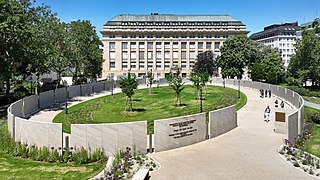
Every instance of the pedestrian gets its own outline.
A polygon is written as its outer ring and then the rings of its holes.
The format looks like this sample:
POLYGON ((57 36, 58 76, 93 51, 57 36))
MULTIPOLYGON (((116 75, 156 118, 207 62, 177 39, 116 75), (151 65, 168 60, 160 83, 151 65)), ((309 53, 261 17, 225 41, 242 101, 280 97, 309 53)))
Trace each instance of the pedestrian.
POLYGON ((271 107, 267 106, 264 112, 264 121, 269 122, 270 121, 269 117, 270 119, 270 108, 271 107))
POLYGON ((271 90, 268 91, 269 94, 269 98, 271 98, 271 90))
POLYGON ((275 106, 277 109, 278 105, 278 100, 276 98, 275 102, 275 106))
POLYGON ((264 91, 265 90, 261 89, 261 96, 263 99, 264 95, 264 91))
POLYGON ((268 97, 268 90, 266 88, 265 93, 265 97, 268 97))
POLYGON ((284 102, 282 100, 280 104, 281 108, 284 108, 284 102))

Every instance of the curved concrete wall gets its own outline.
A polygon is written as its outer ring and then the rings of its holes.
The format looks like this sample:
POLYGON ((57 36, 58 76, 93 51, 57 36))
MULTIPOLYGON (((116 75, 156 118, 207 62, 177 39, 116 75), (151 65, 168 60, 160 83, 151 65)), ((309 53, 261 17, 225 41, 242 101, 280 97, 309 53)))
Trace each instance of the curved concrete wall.
POLYGON ((39 99, 37 95, 33 95, 23 98, 23 102, 24 112, 25 115, 29 115, 33 114, 39 110, 39 99))
POLYGON ((237 106, 233 105, 231 106, 213 111, 209 112, 209 137, 212 138, 216 137, 229 131, 237 127, 237 118, 236 107, 237 106))
POLYGON ((178 117, 160 120, 154 120, 154 143, 155 151, 158 152, 177 148, 197 143, 205 140, 207 131, 206 124, 206 113, 198 114, 187 116, 178 117))
MULTIPOLYGON (((172 118, 165 120, 155 120, 155 151, 161 151, 184 146, 205 140, 209 133, 211 138, 231 130, 237 126, 237 120, 235 106, 231 106, 219 110, 210 112, 209 125, 206 124, 204 114, 199 114, 183 117, 172 118), (195 126, 188 127, 191 131, 196 126, 197 131, 192 131, 192 134, 184 133, 184 127, 176 129, 172 127, 175 124, 183 124, 182 122, 190 121, 195 126), (180 134, 187 134, 177 138, 173 138, 180 135, 178 131, 182 131, 180 134), (190 120, 195 118, 196 121, 190 120)), ((62 147, 62 124, 46 123, 30 121, 22 118, 26 115, 37 111, 38 107, 43 108, 50 107, 55 101, 62 102, 66 97, 66 88, 56 89, 56 92, 51 91, 43 92, 39 96, 35 95, 27 97, 12 104, 8 109, 8 127, 11 134, 16 140, 40 146, 62 147)), ((72 124, 71 129, 72 133, 70 137, 71 141, 70 145, 78 148, 82 146, 92 150, 98 147, 103 147, 106 152, 111 153, 115 152, 117 148, 131 147, 137 151, 146 152, 147 146, 147 122, 142 122, 111 124, 88 124, 82 125, 72 124)), ((298 109, 287 117, 288 121, 287 126, 288 129, 287 134, 289 140, 293 140, 302 132, 303 128, 304 114, 304 101, 302 97, 295 92, 284 88, 259 82, 245 81, 240 81, 240 86, 257 89, 263 88, 266 89, 271 89, 272 93, 288 101, 298 109)), ((103 90, 110 90, 110 82, 100 82, 93 84, 76 85, 68 88, 70 99, 81 94, 86 95, 92 94, 93 88, 95 92, 99 92, 103 90)), ((238 86, 238 80, 230 79, 225 79, 226 84, 232 86, 238 86)), ((223 78, 215 78, 211 81, 223 86, 223 78)), ((165 84, 168 82, 164 79, 160 79, 160 84, 165 84)), ((119 82, 114 82, 114 88, 119 86, 119 82)))
POLYGON ((70 145, 76 149, 83 147, 92 151, 93 151, 97 148, 102 148, 109 155, 116 153, 118 149, 130 147, 137 152, 139 151, 146 154, 147 146, 147 121, 142 121, 140 122, 114 123, 106 124, 71 124, 71 135, 70 137, 71 141, 70 145))

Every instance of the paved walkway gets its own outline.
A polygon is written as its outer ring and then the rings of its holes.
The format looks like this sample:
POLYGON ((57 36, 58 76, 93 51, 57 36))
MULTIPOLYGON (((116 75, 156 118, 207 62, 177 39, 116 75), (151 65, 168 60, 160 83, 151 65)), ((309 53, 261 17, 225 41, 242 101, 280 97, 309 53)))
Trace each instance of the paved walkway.
POLYGON ((313 103, 309 101, 306 101, 305 99, 305 104, 306 106, 314 108, 320 110, 320 104, 313 103))
POLYGON ((238 111, 238 127, 231 131, 216 138, 208 140, 204 142, 181 148, 152 154, 151 156, 160 162, 162 168, 157 171, 151 173, 151 178, 157 180, 195 179, 199 180, 210 179, 255 179, 253 180, 264 179, 273 180, 277 179, 281 180, 288 179, 312 179, 314 178, 304 173, 287 162, 278 154, 277 150, 283 142, 285 135, 273 133, 274 115, 275 110, 285 111, 287 113, 293 112, 292 108, 286 104, 285 109, 276 109, 273 105, 275 98, 268 98, 260 99, 258 90, 253 90, 242 87, 242 91, 248 96, 248 102, 242 109, 238 111), (267 124, 263 119, 263 112, 267 105, 271 105, 271 121, 267 124))

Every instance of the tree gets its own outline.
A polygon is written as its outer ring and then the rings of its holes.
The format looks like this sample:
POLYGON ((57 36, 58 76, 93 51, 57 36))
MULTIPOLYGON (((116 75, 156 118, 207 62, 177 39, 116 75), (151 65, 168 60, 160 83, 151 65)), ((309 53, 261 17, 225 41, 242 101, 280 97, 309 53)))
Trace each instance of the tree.
POLYGON ((76 84, 83 82, 87 78, 92 78, 90 79, 96 78, 101 75, 102 69, 103 58, 102 57, 102 49, 99 48, 103 45, 96 33, 95 28, 91 25, 90 21, 83 21, 77 20, 79 21, 72 21, 69 25, 68 29, 71 47, 70 48, 70 66, 73 73, 73 79, 76 84))
POLYGON ((128 111, 132 111, 132 98, 134 94, 134 90, 137 89, 138 85, 138 82, 134 74, 131 74, 130 71, 129 71, 126 77, 120 80, 120 88, 121 88, 123 93, 127 96, 126 105, 126 110, 128 105, 129 105, 128 111))
POLYGON ((11 81, 13 77, 22 74, 26 74, 27 61, 28 57, 28 53, 26 50, 29 44, 32 34, 31 27, 32 25, 30 21, 28 21, 28 17, 26 13, 30 7, 30 3, 27 1, 1 0, 0 1, 0 64, 1 69, 0 74, 0 79, 3 79, 6 83, 6 94, 7 102, 10 102, 10 97, 11 81))
POLYGON ((171 70, 170 72, 166 79, 167 79, 171 88, 175 91, 176 95, 175 105, 177 106, 181 106, 181 100, 180 95, 184 87, 183 88, 184 83, 182 82, 181 71, 179 67, 177 67, 173 69, 177 72, 174 74, 171 70))
POLYGON ((189 80, 193 82, 193 85, 196 89, 197 95, 197 99, 200 99, 200 88, 201 86, 205 86, 209 79, 209 72, 208 74, 205 70, 205 72, 200 72, 202 71, 199 72, 191 71, 189 75, 189 80))
POLYGON ((202 53, 200 53, 197 55, 197 59, 195 65, 193 69, 194 72, 206 72, 211 76, 217 76, 218 74, 218 69, 217 64, 215 60, 214 55, 212 51, 206 51, 202 53))
POLYGON ((221 48, 220 47, 221 54, 217 59, 218 65, 221 69, 221 73, 224 78, 227 77, 233 78, 236 77, 241 78, 245 67, 249 67, 254 64, 256 57, 256 53, 254 53, 258 50, 253 47, 255 47, 252 41, 245 35, 238 35, 230 37, 226 40, 221 48))
POLYGON ((152 92, 152 86, 156 81, 154 77, 154 74, 152 72, 152 68, 151 70, 147 72, 147 81, 149 88, 149 94, 153 93, 152 92))
POLYGON ((297 41, 296 48, 296 53, 292 56, 289 64, 289 68, 288 68, 291 76, 297 79, 301 79, 305 83, 307 79, 311 79, 313 85, 319 84, 320 80, 320 65, 319 67, 320 61, 320 37, 316 35, 314 30, 306 30, 302 32, 302 39, 297 41), (302 78, 299 76, 303 75, 303 77, 302 78))

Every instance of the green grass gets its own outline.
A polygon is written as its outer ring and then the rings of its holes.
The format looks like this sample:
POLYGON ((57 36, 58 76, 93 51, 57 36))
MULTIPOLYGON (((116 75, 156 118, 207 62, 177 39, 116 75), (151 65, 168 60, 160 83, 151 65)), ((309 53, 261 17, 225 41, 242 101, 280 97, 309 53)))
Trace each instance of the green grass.
POLYGON ((87 179, 92 177, 98 174, 103 169, 104 165, 102 164, 76 165, 72 164, 57 164, 53 163, 37 162, 30 160, 23 159, 12 156, 0 151, 0 179, 60 179, 87 179))
MULTIPOLYGON (((318 124, 313 123, 312 125, 311 136, 311 137, 308 142, 306 147, 306 151, 317 156, 318 157, 320 157, 320 125, 318 124)), ((316 112, 320 112, 320 110, 315 109, 310 107, 305 107, 305 112, 308 113, 316 112)))
MULTIPOLYGON (((175 96, 175 92, 169 87, 153 88, 153 93, 149 95, 149 89, 136 90, 134 97, 133 106, 134 112, 129 112, 125 111, 126 97, 121 93, 110 96, 106 96, 81 103, 71 107, 68 110, 68 116, 63 111, 55 117, 53 122, 58 123, 63 123, 63 131, 70 133, 70 123, 112 123, 148 120, 148 132, 153 133, 153 120, 161 119, 180 116, 194 114, 199 112, 199 100, 196 100, 196 95, 195 88, 187 84, 181 95, 181 100, 182 106, 178 107, 174 106, 175 96), (70 118, 77 122, 71 122, 70 118)), ((239 109, 245 105, 247 100, 246 96, 242 92, 239 102, 237 96, 237 90, 226 88, 215 86, 208 86, 207 93, 203 92, 203 111, 207 112, 237 103, 237 109, 239 109)))
POLYGON ((303 96, 304 99, 313 103, 320 104, 320 98, 318 97, 311 97, 303 96))

